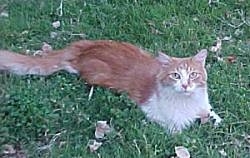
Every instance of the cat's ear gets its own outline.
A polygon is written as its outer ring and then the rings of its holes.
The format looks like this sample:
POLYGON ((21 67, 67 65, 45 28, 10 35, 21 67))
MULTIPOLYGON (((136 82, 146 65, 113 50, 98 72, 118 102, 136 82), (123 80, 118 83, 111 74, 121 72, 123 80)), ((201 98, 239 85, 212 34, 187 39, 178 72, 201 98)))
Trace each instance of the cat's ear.
POLYGON ((156 58, 160 63, 164 64, 168 64, 172 59, 171 57, 160 51, 159 50, 158 55, 156 58))
POLYGON ((205 49, 203 49, 199 51, 193 58, 193 60, 198 62, 202 63, 203 66, 205 66, 205 62, 207 55, 207 50, 205 49))

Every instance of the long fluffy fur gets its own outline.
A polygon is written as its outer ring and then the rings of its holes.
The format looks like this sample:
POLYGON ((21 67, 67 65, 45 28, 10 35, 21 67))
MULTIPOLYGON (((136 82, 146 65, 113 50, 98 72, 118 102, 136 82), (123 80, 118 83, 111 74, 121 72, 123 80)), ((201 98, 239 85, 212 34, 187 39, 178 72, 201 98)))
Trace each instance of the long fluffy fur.
POLYGON ((155 85, 155 79, 159 69, 159 64, 156 60, 143 50, 129 43, 104 40, 106 41, 101 40, 95 41, 84 40, 73 43, 64 49, 50 52, 46 55, 41 57, 23 55, 7 51, 0 51, 0 70, 10 71, 11 72, 20 75, 32 74, 39 75, 48 75, 61 70, 65 70, 71 73, 77 73, 89 83, 115 89, 119 91, 123 91, 128 93, 130 97, 138 103, 144 102, 149 96, 155 85))
POLYGON ((171 131, 180 131, 194 122, 195 119, 210 115, 214 116, 217 120, 217 123, 221 121, 220 117, 212 111, 208 100, 208 96, 206 86, 206 72, 204 67, 206 56, 206 51, 202 51, 193 57, 187 58, 176 58, 170 57, 164 54, 160 53, 159 57, 155 58, 145 51, 129 43, 104 40, 91 41, 86 40, 74 42, 74 43, 63 49, 49 52, 48 55, 40 57, 24 55, 3 50, 0 51, 0 70, 8 71, 20 75, 32 74, 37 75, 49 75, 60 70, 64 70, 73 73, 77 73, 90 84, 111 88, 121 91, 127 92, 131 99, 135 101, 142 109, 150 119, 157 122, 171 131), (199 78, 191 82, 187 81, 189 71, 196 70, 201 74, 199 78), (184 83, 189 87, 194 87, 189 90, 194 95, 187 95, 181 90, 184 83), (173 80, 173 71, 183 76, 183 80, 173 80))

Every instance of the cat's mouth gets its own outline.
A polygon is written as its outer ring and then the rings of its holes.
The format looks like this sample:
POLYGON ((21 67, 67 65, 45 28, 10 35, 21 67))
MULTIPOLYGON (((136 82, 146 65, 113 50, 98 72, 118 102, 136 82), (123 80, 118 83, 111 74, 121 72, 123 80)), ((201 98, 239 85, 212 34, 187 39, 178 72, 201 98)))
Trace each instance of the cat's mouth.
POLYGON ((181 95, 187 96, 191 96, 194 92, 189 90, 177 90, 176 92, 180 94, 181 95))
POLYGON ((193 94, 193 92, 192 91, 184 90, 181 92, 185 95, 189 96, 193 94))
POLYGON ((193 94, 194 93, 193 90, 187 89, 175 89, 175 91, 181 95, 184 95, 188 96, 193 94))

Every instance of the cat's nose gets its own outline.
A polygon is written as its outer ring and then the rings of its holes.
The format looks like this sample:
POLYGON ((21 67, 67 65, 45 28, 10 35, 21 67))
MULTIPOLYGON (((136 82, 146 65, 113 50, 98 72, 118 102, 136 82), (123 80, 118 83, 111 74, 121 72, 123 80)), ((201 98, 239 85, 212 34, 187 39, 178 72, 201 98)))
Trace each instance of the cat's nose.
POLYGON ((182 88, 184 88, 186 90, 188 86, 187 84, 182 84, 182 88))

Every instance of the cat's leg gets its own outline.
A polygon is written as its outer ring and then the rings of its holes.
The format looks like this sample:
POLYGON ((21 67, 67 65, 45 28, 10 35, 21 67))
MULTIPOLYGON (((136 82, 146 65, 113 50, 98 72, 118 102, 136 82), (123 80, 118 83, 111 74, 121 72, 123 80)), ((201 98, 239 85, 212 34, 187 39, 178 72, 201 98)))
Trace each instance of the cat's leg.
POLYGON ((198 117, 199 116, 198 118, 200 119, 200 123, 203 124, 207 123, 209 121, 210 117, 210 111, 206 110, 204 110, 200 113, 199 113, 198 117))
POLYGON ((212 107, 211 104, 208 104, 207 108, 208 106, 210 112, 210 114, 209 112, 210 118, 214 119, 214 126, 218 126, 222 121, 222 120, 219 116, 219 115, 214 112, 212 107))
POLYGON ((215 120, 214 122, 214 125, 217 126, 221 123, 222 119, 220 118, 218 114, 215 113, 212 109, 211 105, 207 106, 207 108, 200 111, 200 114, 199 112, 198 116, 200 120, 201 124, 203 124, 209 121, 210 117, 211 118, 215 120))
POLYGON ((212 109, 210 112, 210 118, 213 118, 215 120, 214 125, 217 126, 222 122, 222 118, 220 118, 218 114, 216 114, 212 109))

